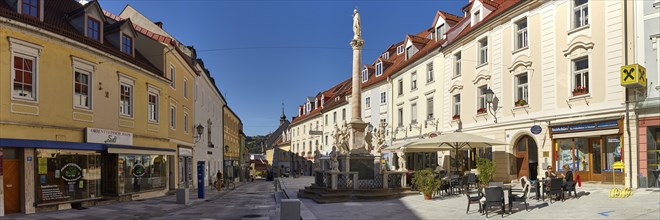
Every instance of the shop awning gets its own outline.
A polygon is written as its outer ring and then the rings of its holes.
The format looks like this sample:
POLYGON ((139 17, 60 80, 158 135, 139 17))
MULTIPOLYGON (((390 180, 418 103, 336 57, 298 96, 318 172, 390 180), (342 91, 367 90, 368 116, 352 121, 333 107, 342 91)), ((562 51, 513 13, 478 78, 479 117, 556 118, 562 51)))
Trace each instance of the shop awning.
POLYGON ((176 155, 176 150, 172 149, 155 148, 145 147, 130 146, 118 145, 105 145, 107 148, 107 152, 113 154, 130 154, 153 155, 169 155, 173 156, 176 155))
POLYGON ((0 138, 0 147, 11 147, 34 148, 59 149, 87 150, 98 151, 102 151, 105 149, 103 144, 93 143, 66 142, 58 141, 37 140, 21 139, 16 139, 0 138))
POLYGON ((612 135, 620 133, 618 127, 617 129, 597 130, 597 131, 577 132, 558 134, 553 134, 552 138, 555 139, 571 138, 582 137, 598 136, 605 135, 612 135))

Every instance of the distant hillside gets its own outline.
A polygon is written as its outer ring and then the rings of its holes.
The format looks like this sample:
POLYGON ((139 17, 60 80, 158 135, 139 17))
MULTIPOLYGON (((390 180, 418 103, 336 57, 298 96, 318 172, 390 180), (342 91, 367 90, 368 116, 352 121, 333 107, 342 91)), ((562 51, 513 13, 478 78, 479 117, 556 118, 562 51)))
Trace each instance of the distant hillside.
POLYGON ((262 152, 262 143, 266 144, 265 143, 267 139, 267 136, 263 135, 258 135, 254 136, 248 136, 246 142, 246 143, 249 153, 254 154, 264 153, 266 152, 262 152))

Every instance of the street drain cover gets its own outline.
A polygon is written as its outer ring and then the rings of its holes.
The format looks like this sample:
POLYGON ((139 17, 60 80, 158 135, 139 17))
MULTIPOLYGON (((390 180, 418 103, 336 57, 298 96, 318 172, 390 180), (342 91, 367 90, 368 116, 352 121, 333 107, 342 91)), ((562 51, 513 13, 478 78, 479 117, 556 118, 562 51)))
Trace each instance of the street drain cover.
POLYGON ((263 215, 249 214, 251 215, 243 215, 242 218, 256 218, 263 217, 263 215))

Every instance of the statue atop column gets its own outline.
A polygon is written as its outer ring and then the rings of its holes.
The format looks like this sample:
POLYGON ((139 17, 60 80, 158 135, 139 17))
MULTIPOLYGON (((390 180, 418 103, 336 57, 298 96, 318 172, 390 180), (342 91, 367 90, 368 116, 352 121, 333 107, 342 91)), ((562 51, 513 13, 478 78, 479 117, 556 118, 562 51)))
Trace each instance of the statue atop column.
POLYGON ((358 12, 357 8, 356 8, 353 13, 353 29, 354 35, 353 39, 362 39, 361 35, 361 31, 360 16, 358 12))

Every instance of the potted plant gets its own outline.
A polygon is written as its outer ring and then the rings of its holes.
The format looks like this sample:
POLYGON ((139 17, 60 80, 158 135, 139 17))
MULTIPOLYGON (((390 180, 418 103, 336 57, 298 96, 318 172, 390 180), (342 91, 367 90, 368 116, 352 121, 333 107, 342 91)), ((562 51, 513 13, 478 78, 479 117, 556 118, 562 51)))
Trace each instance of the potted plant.
POLYGON ((577 86, 572 92, 574 97, 575 96, 582 95, 588 93, 588 88, 587 88, 583 86, 577 86))
POLYGON ((482 114, 486 113, 486 109, 482 107, 483 108, 479 108, 477 111, 477 114, 482 114))
POLYGON ((493 161, 483 158, 478 158, 477 161, 477 170, 479 174, 478 176, 479 182, 481 186, 487 186, 492 179, 495 171, 495 164, 493 161))
POLYGON ((440 180, 436 179, 433 170, 429 168, 417 171, 414 175, 412 182, 420 192, 424 193, 424 200, 430 200, 433 192, 440 188, 441 183, 440 180))
POLYGON ((527 105, 527 103, 525 99, 520 99, 514 103, 515 105, 515 107, 519 107, 527 105))
POLYGON ((452 119, 455 120, 459 120, 460 119, 460 115, 458 114, 456 114, 452 116, 452 119))

